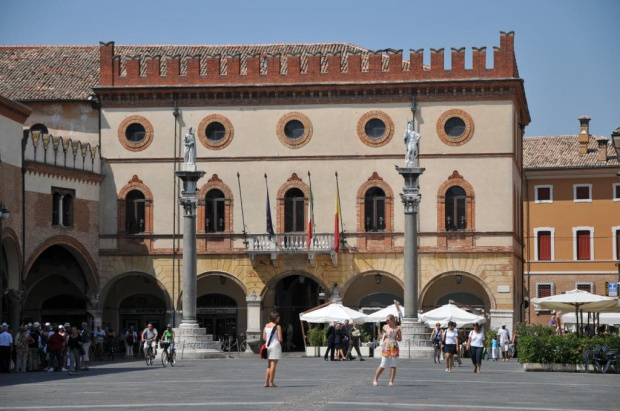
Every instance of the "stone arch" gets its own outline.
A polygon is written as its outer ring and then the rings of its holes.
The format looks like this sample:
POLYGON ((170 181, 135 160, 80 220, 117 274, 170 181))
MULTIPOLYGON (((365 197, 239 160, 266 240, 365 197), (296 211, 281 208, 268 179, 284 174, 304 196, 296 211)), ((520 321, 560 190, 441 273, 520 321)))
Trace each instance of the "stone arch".
POLYGON ((277 224, 276 231, 280 232, 284 232, 285 220, 284 222, 285 214, 284 212, 285 208, 285 195, 287 191, 293 188, 299 188, 304 194, 304 228, 307 224, 308 200, 309 190, 308 186, 296 173, 292 173, 291 177, 280 187, 277 193, 277 224))
MULTIPOLYGON (((457 270, 447 271, 433 277, 434 278, 424 286, 419 296, 420 307, 423 307, 429 295, 430 290, 439 283, 457 275, 461 275, 463 280, 470 281, 482 290, 487 295, 480 296, 483 300, 487 300, 489 303, 489 310, 493 310, 497 308, 497 304, 493 293, 489 286, 481 279, 475 275, 468 272, 457 270)), ((454 292, 453 288, 447 289, 443 288, 442 292, 436 293, 437 297, 435 300, 447 294, 454 292)))
POLYGON ((369 270, 351 277, 341 288, 341 294, 345 305, 356 309, 360 308, 359 303, 364 297, 375 292, 384 292, 400 296, 401 304, 404 293, 403 281, 398 277, 390 272, 379 270, 369 270), (380 275, 379 279, 380 283, 378 285, 374 276, 380 275))
MULTIPOLYGON (((3 264, 7 269, 7 283, 8 289, 19 289, 21 285, 22 273, 21 274, 22 260, 22 256, 20 251, 19 240, 16 232, 11 227, 5 227, 0 235, 0 240, 2 244, 0 251, 4 250, 4 253, 3 264)), ((0 266, 0 270, 4 269, 0 266)))
POLYGON ((276 275, 267 280, 258 294, 263 298, 268 290, 273 288, 278 282, 286 277, 293 275, 297 275, 306 277, 314 281, 320 285, 324 289, 326 298, 329 298, 332 289, 323 279, 303 270, 289 270, 284 272, 283 272, 276 275))
POLYGON ((170 295, 167 289, 161 281, 154 275, 140 271, 129 271, 122 274, 116 276, 110 279, 101 290, 99 300, 99 308, 102 309, 105 302, 112 287, 121 280, 132 276, 136 276, 146 278, 150 280, 154 280, 155 284, 161 291, 164 296, 164 301, 168 310, 173 308, 173 300, 170 295))
POLYGON ((446 206, 445 202, 446 192, 451 188, 457 186, 461 187, 466 193, 466 217, 468 224, 467 231, 475 231, 475 193, 473 187, 463 176, 459 174, 458 170, 454 170, 452 174, 439 187, 437 193, 437 230, 445 232, 446 231, 445 222, 446 206))
MULTIPOLYGON (((213 174, 206 184, 205 184, 200 188, 198 196, 199 200, 204 200, 208 192, 213 189, 218 189, 224 194, 225 202, 225 228, 224 232, 229 233, 233 233, 233 205, 234 203, 232 190, 221 180, 217 174, 213 174)), ((206 205, 204 201, 197 207, 197 234, 205 234, 206 205)))
POLYGON ((126 198, 129 193, 134 190, 140 191, 145 196, 145 219, 144 234, 151 234, 153 230, 154 202, 154 198, 151 190, 143 182, 135 173, 133 176, 124 187, 122 187, 118 194, 117 203, 117 231, 120 233, 126 233, 126 229, 125 225, 126 219, 126 198))
POLYGON ((78 263, 84 274, 88 291, 95 292, 99 289, 99 277, 97 268, 95 263, 87 249, 77 240, 70 236, 52 236, 39 245, 31 255, 24 269, 24 283, 28 278, 29 274, 34 264, 40 255, 48 248, 55 245, 61 246, 71 253, 78 263))

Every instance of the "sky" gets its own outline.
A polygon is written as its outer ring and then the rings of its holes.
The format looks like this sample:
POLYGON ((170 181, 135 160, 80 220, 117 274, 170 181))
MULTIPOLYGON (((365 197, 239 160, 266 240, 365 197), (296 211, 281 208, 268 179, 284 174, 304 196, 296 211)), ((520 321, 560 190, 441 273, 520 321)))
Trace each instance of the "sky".
MULTIPOLYGON (((390 48, 403 50, 406 57, 410 49, 425 48, 425 63, 431 48, 466 48, 486 46, 490 63, 492 46, 499 46, 499 31, 515 31, 515 50, 520 75, 524 80, 527 99, 532 121, 526 129, 526 136, 577 134, 579 127, 578 116, 591 116, 590 134, 609 137, 620 124, 620 0, 524 0, 518 1, 496 0, 442 1, 394 0, 315 0, 303 2, 292 0, 237 1, 183 0, 114 0, 98 1, 76 0, 0 0, 0 45, 96 45, 101 41, 114 41, 118 44, 241 44, 349 42, 373 50, 390 48)), ((471 56, 465 62, 471 64, 471 56)))

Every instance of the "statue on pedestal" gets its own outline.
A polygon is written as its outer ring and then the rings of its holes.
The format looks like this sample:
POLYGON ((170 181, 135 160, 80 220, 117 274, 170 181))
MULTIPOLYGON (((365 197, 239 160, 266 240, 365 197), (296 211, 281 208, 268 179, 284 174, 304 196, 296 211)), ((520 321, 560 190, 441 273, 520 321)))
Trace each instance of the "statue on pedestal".
POLYGON ((196 163, 196 150, 195 146, 196 140, 194 132, 193 127, 189 127, 188 131, 184 137, 184 160, 186 166, 191 166, 195 167, 196 163))
POLYGON ((406 164, 406 167, 419 167, 419 143, 421 135, 414 130, 413 125, 413 121, 409 121, 404 136, 404 141, 406 145, 406 156, 405 160, 406 164))

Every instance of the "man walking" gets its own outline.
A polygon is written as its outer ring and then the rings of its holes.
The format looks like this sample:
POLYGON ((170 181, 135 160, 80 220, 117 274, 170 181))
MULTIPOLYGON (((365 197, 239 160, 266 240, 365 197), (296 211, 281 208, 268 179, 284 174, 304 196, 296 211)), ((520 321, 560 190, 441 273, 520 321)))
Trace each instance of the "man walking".
POLYGON ((498 332, 500 347, 502 354, 503 361, 507 361, 509 360, 509 356, 508 352, 510 341, 510 336, 509 332, 506 328, 506 324, 503 324, 501 329, 498 332))
POLYGON ((324 358, 325 361, 329 360, 327 359, 329 353, 330 355, 330 361, 334 361, 335 339, 335 322, 336 324, 335 320, 329 327, 327 333, 327 349, 324 358))
POLYGON ((348 349, 346 355, 346 359, 353 360, 352 354, 352 350, 354 347, 358 355, 359 361, 364 361, 359 348, 361 333, 358 327, 358 323, 354 322, 349 332, 349 342, 348 349))

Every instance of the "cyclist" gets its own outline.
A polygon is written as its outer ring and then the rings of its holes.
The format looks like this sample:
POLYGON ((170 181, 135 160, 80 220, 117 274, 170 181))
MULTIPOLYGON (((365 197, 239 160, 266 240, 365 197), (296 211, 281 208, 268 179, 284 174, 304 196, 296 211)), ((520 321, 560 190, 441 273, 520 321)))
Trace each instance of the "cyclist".
POLYGON ((430 339, 432 342, 434 349, 434 363, 441 362, 441 349, 442 333, 441 324, 437 322, 436 327, 432 332, 430 339))
MULTIPOLYGON (((154 328, 152 323, 149 323, 142 333, 141 338, 143 343, 145 358, 148 354, 148 348, 151 346, 153 342, 157 340, 158 334, 157 330, 154 328)), ((153 347, 153 355, 156 355, 156 343, 153 347)))
POLYGON ((170 348, 169 352, 171 355, 174 351, 175 347, 174 339, 175 341, 175 333, 172 328, 172 324, 167 324, 167 329, 163 332, 162 337, 160 341, 164 342, 165 341, 170 342, 170 348))

